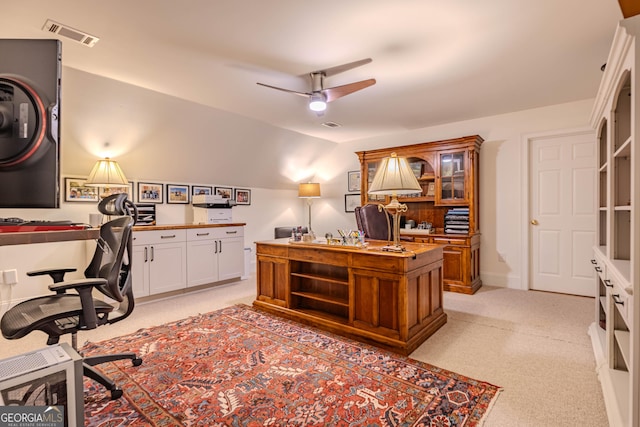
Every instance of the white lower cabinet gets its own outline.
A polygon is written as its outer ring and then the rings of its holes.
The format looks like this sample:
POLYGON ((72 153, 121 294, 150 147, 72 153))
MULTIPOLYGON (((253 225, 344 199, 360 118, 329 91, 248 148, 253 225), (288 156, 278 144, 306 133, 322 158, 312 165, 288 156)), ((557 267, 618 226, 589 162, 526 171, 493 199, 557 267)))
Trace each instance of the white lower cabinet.
POLYGON ((244 263, 244 231, 242 226, 234 226, 230 227, 204 228, 187 229, 187 287, 197 286, 239 277, 243 275, 244 263))
POLYGON ((186 230, 181 229, 135 231, 133 245, 133 283, 134 295, 138 297, 147 296, 186 288, 186 259, 187 255, 186 230))
POLYGON ((134 231, 132 262, 133 262, 133 288, 135 297, 142 297, 204 285, 241 277, 244 272, 244 226, 189 227, 179 226, 175 228, 159 230, 152 228, 134 231))

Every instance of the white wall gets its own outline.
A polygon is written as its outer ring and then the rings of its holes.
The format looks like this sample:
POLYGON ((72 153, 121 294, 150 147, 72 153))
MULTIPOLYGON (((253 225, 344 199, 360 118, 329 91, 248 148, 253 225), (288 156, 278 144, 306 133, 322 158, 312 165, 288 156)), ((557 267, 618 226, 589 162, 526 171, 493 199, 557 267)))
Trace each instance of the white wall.
MULTIPOLYGON (((347 191, 347 171, 360 169, 355 151, 423 142, 477 134, 486 139, 481 149, 480 222, 482 237, 481 272, 484 283, 499 286, 522 287, 521 266, 522 243, 520 234, 522 214, 520 203, 521 179, 522 135, 552 130, 587 126, 592 101, 589 100, 414 130, 402 133, 338 144, 286 131, 242 117, 65 67, 63 75, 62 134, 62 174, 73 176, 86 176, 97 158, 105 155, 105 142, 109 142, 108 153, 119 162, 130 179, 165 183, 215 185, 252 189, 252 205, 233 207, 234 221, 246 222, 245 247, 256 241, 272 238, 274 226, 307 224, 307 205, 297 197, 297 183, 311 179, 321 183, 322 197, 312 204, 313 228, 319 235, 341 228, 355 228, 354 214, 344 212, 344 196, 347 191), (497 252, 505 253, 506 263, 497 262, 497 252)), ((47 245, 0 248, 0 271, 18 267, 20 280, 28 283, 23 271, 54 265, 84 264, 77 248, 61 251, 50 250, 47 245)), ((85 223, 95 204, 63 203, 61 209, 0 209, 0 217, 18 216, 27 219, 68 219, 85 223)), ((158 205, 158 223, 163 224, 191 222, 191 210, 184 205, 158 205)), ((0 283, 0 304, 7 301, 8 289, 0 283)), ((27 286, 34 294, 44 290, 39 286, 27 286)), ((15 286, 13 297, 20 292, 15 286)))

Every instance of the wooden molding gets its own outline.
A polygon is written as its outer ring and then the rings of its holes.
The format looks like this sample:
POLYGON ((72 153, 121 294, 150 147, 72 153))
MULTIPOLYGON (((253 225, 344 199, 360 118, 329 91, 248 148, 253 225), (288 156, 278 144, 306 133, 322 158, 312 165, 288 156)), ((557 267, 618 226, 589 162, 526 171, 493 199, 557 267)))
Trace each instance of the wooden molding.
POLYGON ((618 2, 622 11, 624 19, 640 14, 640 3, 636 0, 618 0, 618 2))

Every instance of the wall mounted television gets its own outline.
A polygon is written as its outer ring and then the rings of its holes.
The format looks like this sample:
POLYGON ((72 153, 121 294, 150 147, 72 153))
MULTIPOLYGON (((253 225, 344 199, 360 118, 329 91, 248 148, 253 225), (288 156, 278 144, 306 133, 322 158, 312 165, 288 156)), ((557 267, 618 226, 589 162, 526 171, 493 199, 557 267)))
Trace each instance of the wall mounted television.
POLYGON ((57 40, 41 39, 0 39, 0 123, 0 208, 59 208, 60 156, 61 42, 57 40))

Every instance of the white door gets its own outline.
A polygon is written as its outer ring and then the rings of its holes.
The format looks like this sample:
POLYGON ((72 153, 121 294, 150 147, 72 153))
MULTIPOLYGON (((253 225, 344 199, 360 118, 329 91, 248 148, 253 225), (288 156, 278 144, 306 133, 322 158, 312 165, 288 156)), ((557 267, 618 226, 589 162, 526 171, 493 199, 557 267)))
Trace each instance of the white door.
POLYGON ((590 263, 595 240, 596 218, 596 139, 594 134, 590 132, 533 138, 529 140, 529 160, 530 210, 529 214, 530 270, 530 289, 588 296, 594 296, 594 271, 590 263))

